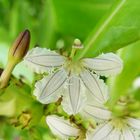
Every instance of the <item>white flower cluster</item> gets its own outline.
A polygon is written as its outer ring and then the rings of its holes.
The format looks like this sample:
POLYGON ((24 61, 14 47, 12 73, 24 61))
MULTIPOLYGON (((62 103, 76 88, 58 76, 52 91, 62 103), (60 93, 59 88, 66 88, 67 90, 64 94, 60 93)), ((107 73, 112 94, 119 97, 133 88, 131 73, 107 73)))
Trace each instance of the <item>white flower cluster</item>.
MULTIPOLYGON (((86 135, 86 140, 135 140, 135 136, 131 129, 132 128, 140 129, 140 120, 128 117, 124 118, 117 118, 113 117, 112 112, 106 108, 104 104, 108 101, 109 96, 108 89, 106 85, 102 79, 100 79, 100 76, 104 76, 106 77, 110 76, 115 75, 121 72, 123 65, 122 61, 116 54, 112 53, 101 54, 97 57, 93 58, 84 58, 76 61, 72 59, 77 49, 82 48, 80 41, 76 41, 79 43, 73 45, 73 49, 71 55, 66 57, 59 54, 53 51, 43 48, 38 47, 33 49, 28 52, 24 59, 27 66, 37 73, 51 72, 48 76, 44 76, 44 78, 36 83, 35 86, 34 95, 36 96, 37 100, 44 104, 49 104, 49 103, 57 101, 59 97, 63 96, 62 105, 63 109, 69 114, 75 114, 80 113, 83 115, 90 116, 98 121, 99 120, 103 120, 103 123, 92 132, 88 131, 86 135)), ((80 130, 75 126, 74 126, 67 120, 63 118, 52 115, 46 117, 47 123, 54 134, 58 136, 62 139, 67 139, 72 136, 77 136, 80 134, 80 130)))

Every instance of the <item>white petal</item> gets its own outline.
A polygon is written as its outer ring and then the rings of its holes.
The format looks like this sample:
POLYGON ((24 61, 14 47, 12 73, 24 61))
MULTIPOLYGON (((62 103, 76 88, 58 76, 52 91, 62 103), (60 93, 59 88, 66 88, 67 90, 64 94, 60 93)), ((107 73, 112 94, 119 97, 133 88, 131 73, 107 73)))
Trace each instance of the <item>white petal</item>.
POLYGON ((86 140, 92 140, 93 138, 94 132, 91 132, 87 131, 86 136, 86 140))
POLYGON ((104 80, 99 79, 99 77, 97 75, 93 74, 90 72, 86 70, 82 71, 84 72, 81 72, 80 76, 87 89, 90 91, 97 101, 101 103, 105 103, 108 99, 108 91, 107 87, 103 81, 104 80))
POLYGON ((123 129, 122 133, 123 135, 123 140, 135 140, 135 137, 133 133, 130 128, 126 127, 128 128, 123 129))
POLYGON ((88 104, 84 107, 83 112, 88 115, 95 118, 105 120, 109 120, 111 117, 111 112, 104 107, 95 105, 92 103, 93 104, 88 104))
POLYGON ((132 127, 136 129, 140 129, 140 119, 128 118, 128 124, 132 127))
POLYGON ((94 140, 107 140, 104 138, 106 138, 110 135, 113 130, 113 126, 108 122, 109 123, 104 123, 104 124, 96 128, 94 134, 92 138, 94 140))
POLYGON ((69 114, 75 114, 81 111, 81 110, 85 104, 86 101, 85 88, 82 82, 79 77, 75 76, 71 76, 66 84, 67 84, 65 91, 66 91, 66 92, 63 98, 62 105, 66 113, 67 112, 69 114))
POLYGON ((109 136, 105 139, 103 140, 120 140, 122 134, 121 131, 120 131, 116 129, 115 129, 109 134, 111 135, 107 135, 109 136))
POLYGON ((59 91, 61 87, 62 87, 65 82, 67 78, 67 76, 66 72, 62 69, 63 70, 58 71, 53 74, 46 77, 39 81, 35 84, 35 89, 34 94, 41 103, 47 104, 56 100, 57 98, 58 100, 58 96, 55 94, 57 94, 61 91, 59 91))
POLYGON ((48 49, 36 47, 36 48, 33 49, 29 51, 25 57, 24 56, 24 60, 25 64, 35 72, 38 73, 42 73, 47 71, 53 68, 59 67, 63 65, 65 60, 65 57, 62 56, 53 51, 48 50, 48 49))
POLYGON ((135 140, 140 140, 140 130, 132 129, 131 130, 133 133, 135 137, 135 140))
POLYGON ((98 57, 92 59, 88 58, 83 59, 83 64, 84 66, 93 70, 95 70, 93 71, 100 75, 107 76, 114 75, 120 73, 122 71, 123 65, 122 60, 116 55, 112 53, 106 53, 108 54, 103 54, 98 56, 98 57))
POLYGON ((61 117, 60 117, 53 115, 49 115, 51 116, 47 116, 46 121, 48 125, 52 132, 53 133, 57 136, 58 136, 64 139, 68 138, 72 136, 78 136, 79 132, 79 129, 78 129, 71 125, 69 121, 65 120, 61 117))
MULTIPOLYGON (((111 133, 108 133, 105 137, 101 138, 99 137, 96 139, 94 139, 94 134, 95 132, 90 133, 92 132, 87 132, 86 135, 86 140, 120 140, 122 134, 121 131, 118 130, 114 128, 115 129, 111 129, 113 130, 109 132, 111 133)), ((101 135, 102 135, 102 134, 101 133, 101 135)), ((123 140, 123 139, 122 138, 122 140, 123 140)))
MULTIPOLYGON (((100 140, 120 140, 121 134, 122 133, 118 130, 117 129, 113 129, 107 136, 100 140)), ((87 132, 86 135, 86 140, 91 140, 96 140, 94 139, 93 139, 94 133, 95 132, 90 133, 92 132, 87 132)), ((98 137, 97 139, 98 140, 98 137)))

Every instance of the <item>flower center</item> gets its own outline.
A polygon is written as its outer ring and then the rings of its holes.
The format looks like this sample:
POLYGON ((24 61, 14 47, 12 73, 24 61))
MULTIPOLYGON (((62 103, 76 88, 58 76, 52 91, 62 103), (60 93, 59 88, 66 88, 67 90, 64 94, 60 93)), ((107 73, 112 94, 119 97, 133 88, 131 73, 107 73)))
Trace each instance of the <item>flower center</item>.
POLYGON ((122 130, 126 125, 126 119, 117 117, 118 118, 114 118, 111 120, 111 124, 114 125, 112 126, 119 130, 122 130))
POLYGON ((73 73, 74 74, 79 75, 80 73, 83 69, 82 61, 81 60, 77 60, 77 61, 73 59, 75 55, 78 50, 83 48, 83 46, 80 40, 79 39, 75 39, 74 42, 74 44, 73 44, 70 56, 68 57, 64 65, 65 70, 68 71, 69 74, 73 73))
POLYGON ((74 60, 68 58, 65 63, 64 66, 64 67, 66 70, 67 71, 69 72, 67 73, 73 73, 79 75, 77 74, 81 74, 80 73, 83 69, 82 61, 80 60, 76 61, 72 61, 74 60))

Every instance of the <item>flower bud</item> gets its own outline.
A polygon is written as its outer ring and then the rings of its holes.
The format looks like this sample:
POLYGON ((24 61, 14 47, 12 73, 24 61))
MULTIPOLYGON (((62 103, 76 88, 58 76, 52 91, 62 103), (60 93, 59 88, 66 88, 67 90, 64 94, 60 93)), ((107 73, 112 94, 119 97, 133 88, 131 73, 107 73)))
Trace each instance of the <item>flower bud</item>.
POLYGON ((22 61, 21 60, 26 54, 29 48, 30 38, 30 34, 29 30, 26 29, 24 32, 21 32, 13 44, 9 51, 9 59, 13 59, 18 61, 22 61))
POLYGON ((8 84, 11 74, 13 70, 17 63, 18 64, 26 54, 29 48, 30 38, 30 34, 29 30, 25 30, 24 32, 20 33, 20 34, 17 38, 15 42, 13 44, 9 51, 8 56, 8 61, 6 67, 2 73, 0 77, 0 89, 5 88, 8 84))

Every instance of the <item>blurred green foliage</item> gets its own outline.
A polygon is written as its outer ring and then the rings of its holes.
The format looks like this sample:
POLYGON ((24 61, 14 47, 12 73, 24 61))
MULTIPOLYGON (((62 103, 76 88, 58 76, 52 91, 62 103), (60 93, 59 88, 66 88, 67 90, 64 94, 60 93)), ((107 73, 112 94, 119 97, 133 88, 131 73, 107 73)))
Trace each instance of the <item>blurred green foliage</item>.
POLYGON ((0 33, 1 37, 0 40, 3 41, 10 43, 15 38, 17 34, 26 28, 27 28, 31 31, 32 35, 32 40, 31 47, 32 47, 37 44, 41 45, 42 47, 55 48, 55 44, 57 40, 61 38, 66 40, 65 41, 71 44, 72 39, 76 37, 81 38, 79 39, 84 40, 86 38, 93 28, 97 23, 97 22, 106 12, 110 7, 113 2, 113 0, 86 0, 88 1, 82 0, 76 0, 78 1, 73 0, 69 1, 62 0, 56 1, 58 0, 37 0, 33 1, 27 0, 22 1, 18 0, 15 1, 11 0, 1 0, 0 3, 0 33))

